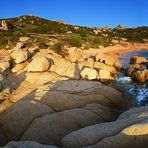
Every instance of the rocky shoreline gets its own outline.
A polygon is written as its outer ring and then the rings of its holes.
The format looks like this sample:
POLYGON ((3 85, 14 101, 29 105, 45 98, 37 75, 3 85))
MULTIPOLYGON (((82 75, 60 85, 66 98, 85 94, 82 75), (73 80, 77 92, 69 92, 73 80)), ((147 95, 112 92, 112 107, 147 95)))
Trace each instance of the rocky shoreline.
POLYGON ((138 44, 134 43, 136 44, 130 44, 125 46, 119 45, 108 47, 105 48, 102 52, 108 55, 112 56, 116 58, 118 58, 124 54, 127 53, 135 51, 146 50, 147 52, 148 48, 148 44, 140 44, 136 43, 138 44))
POLYGON ((118 70, 122 69, 122 65, 118 59, 119 55, 128 50, 123 48, 117 53, 118 46, 110 53, 112 47, 97 50, 92 49, 85 51, 78 48, 72 48, 68 49, 68 55, 64 58, 49 49, 40 49, 37 47, 27 49, 24 47, 25 41, 21 40, 16 46, 16 47, 7 53, 3 52, 0 64, 1 71, 0 116, 0 146, 7 148, 16 147, 20 148, 25 147, 31 148, 42 147, 53 148, 55 147, 76 148, 88 147, 93 148, 103 148, 114 147, 112 148, 131 147, 139 148, 141 147, 146 148, 148 143, 148 107, 135 107, 136 103, 133 97, 125 91, 108 83, 115 81, 115 78, 118 70))
POLYGON ((127 69, 126 71, 127 75, 131 77, 137 81, 143 83, 147 81, 148 79, 148 61, 145 57, 139 56, 135 56, 130 59, 130 64, 127 69))

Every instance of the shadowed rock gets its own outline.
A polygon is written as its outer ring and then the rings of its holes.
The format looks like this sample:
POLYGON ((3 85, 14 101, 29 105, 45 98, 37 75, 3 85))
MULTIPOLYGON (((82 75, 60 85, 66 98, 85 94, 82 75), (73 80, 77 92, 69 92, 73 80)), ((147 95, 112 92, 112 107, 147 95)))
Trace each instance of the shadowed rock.
POLYGON ((104 148, 115 147, 119 148, 124 146, 129 147, 129 146, 139 148, 140 146, 145 147, 146 147, 148 141, 147 137, 148 131, 147 127, 148 125, 148 107, 142 107, 138 108, 133 108, 122 114, 120 116, 117 121, 107 123, 103 123, 90 126, 71 133, 65 136, 62 141, 64 147, 69 148, 75 148, 75 147, 79 148, 87 146, 91 148, 104 148), (91 145, 93 146, 88 146, 91 145))
POLYGON ((15 148, 13 147, 20 148, 58 148, 58 147, 51 145, 45 145, 32 141, 12 141, 10 142, 5 146, 2 148, 15 148))

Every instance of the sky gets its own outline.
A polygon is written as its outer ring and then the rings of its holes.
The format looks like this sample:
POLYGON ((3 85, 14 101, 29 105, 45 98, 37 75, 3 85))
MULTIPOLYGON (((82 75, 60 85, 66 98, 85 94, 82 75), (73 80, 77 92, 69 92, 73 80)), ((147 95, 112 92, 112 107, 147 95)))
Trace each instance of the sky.
POLYGON ((79 25, 84 26, 97 27, 101 27, 107 25, 111 27, 115 27, 119 24, 123 24, 128 27, 147 26, 148 26, 148 0, 1 0, 0 9, 0 18, 7 18, 25 15, 30 14, 37 16, 38 16, 51 20, 62 20, 66 22, 66 23, 79 25))

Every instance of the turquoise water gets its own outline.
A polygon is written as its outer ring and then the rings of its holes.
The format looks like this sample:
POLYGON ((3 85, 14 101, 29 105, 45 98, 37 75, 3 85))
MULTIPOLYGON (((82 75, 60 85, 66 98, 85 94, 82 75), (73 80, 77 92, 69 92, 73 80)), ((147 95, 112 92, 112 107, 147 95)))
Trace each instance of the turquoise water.
MULTIPOLYGON (((133 80, 129 77, 128 78, 125 74, 125 71, 124 71, 120 73, 119 72, 117 77, 116 80, 119 86, 123 87, 136 98, 138 104, 140 105, 144 105, 144 106, 148 105, 148 84, 144 83, 139 83, 133 80)), ((131 57, 135 55, 140 55, 146 57, 148 60, 148 49, 147 51, 145 50, 141 50, 139 51, 135 51, 127 53, 123 55, 119 58, 121 62, 123 65, 123 66, 125 70, 129 64, 130 60, 131 57)))

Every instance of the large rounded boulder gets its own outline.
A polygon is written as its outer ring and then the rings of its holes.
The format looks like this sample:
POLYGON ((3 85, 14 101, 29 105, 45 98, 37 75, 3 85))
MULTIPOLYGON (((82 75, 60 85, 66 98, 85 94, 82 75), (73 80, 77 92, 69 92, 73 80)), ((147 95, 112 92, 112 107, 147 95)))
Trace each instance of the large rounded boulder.
POLYGON ((2 69, 4 71, 10 67, 10 63, 7 61, 3 62, 0 62, 0 69, 2 69))
POLYGON ((80 74, 83 79, 85 79, 92 80, 97 79, 98 73, 95 69, 89 68, 87 67, 83 69, 80 74))
POLYGON ((11 55, 11 57, 16 61, 14 62, 18 64, 23 62, 27 60, 29 55, 28 51, 24 49, 18 49, 20 50, 15 50, 11 55))
MULTIPOLYGON (((55 79, 52 79, 52 75, 45 72, 44 74, 40 73, 29 73, 26 75, 32 75, 31 78, 27 78, 15 92, 9 97, 10 103, 14 102, 5 112, 1 113, 0 124, 2 130, 4 134, 3 138, 7 141, 33 141, 38 142, 42 144, 54 145, 62 147, 63 146, 62 141, 63 137, 64 137, 72 132, 92 125, 115 120, 121 112, 135 105, 133 98, 129 95, 114 88, 107 86, 103 85, 97 81, 75 80, 69 80, 66 78, 61 78, 57 75, 55 79)), ((6 103, 3 105, 7 105, 6 103)))
POLYGON ((130 59, 130 63, 133 64, 139 64, 148 62, 148 61, 145 57, 141 56, 134 56, 130 59))
POLYGON ((63 144, 65 148, 76 148, 74 147, 81 148, 83 147, 88 148, 111 148, 109 147, 116 148, 120 148, 124 147, 133 148, 147 148, 148 140, 148 107, 136 107, 138 108, 133 108, 124 113, 120 115, 116 121, 105 123, 98 124, 86 127, 76 131, 72 132, 64 137, 62 141, 63 144))
POLYGON ((51 59, 47 59, 46 57, 36 57, 38 58, 34 58, 30 64, 29 63, 27 71, 30 72, 43 72, 48 71, 48 70, 51 66, 53 62, 52 61, 51 59))
POLYGON ((134 56, 130 59, 130 63, 131 63, 126 70, 126 74, 131 77, 135 80, 142 83, 146 82, 148 79, 148 61, 145 57, 139 56, 134 56))
POLYGON ((142 71, 138 70, 132 73, 132 78, 138 81, 139 82, 143 83, 144 82, 147 80, 148 80, 148 70, 146 69, 142 71))

